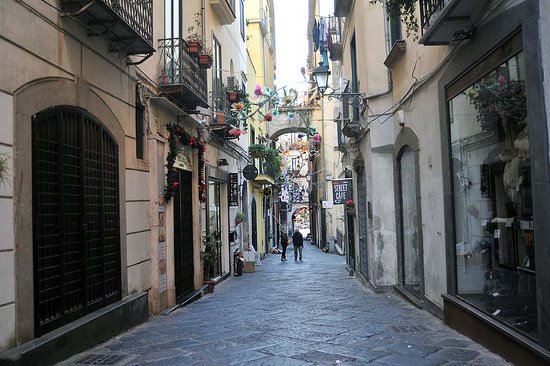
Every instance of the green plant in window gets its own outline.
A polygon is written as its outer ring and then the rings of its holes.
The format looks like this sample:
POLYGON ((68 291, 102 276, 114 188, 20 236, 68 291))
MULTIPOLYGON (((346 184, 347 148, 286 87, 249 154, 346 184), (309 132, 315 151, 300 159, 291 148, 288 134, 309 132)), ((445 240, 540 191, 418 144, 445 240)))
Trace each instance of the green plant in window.
POLYGON ((211 278, 215 276, 215 267, 218 261, 219 241, 215 234, 210 234, 208 235, 204 235, 202 239, 203 249, 201 253, 201 258, 203 262, 203 269, 205 278, 211 278))
POLYGON ((483 130, 495 130, 497 121, 501 121, 504 131, 514 138, 526 125, 527 115, 525 89, 524 82, 517 80, 510 80, 506 75, 495 72, 489 75, 469 88, 465 93, 471 103, 478 113, 476 118, 480 123, 483 130))
POLYGON ((418 40, 419 29, 418 20, 415 13, 416 9, 415 4, 417 0, 370 0, 370 4, 383 4, 389 17, 392 19, 400 19, 405 24, 406 32, 407 36, 413 36, 413 40, 418 40))

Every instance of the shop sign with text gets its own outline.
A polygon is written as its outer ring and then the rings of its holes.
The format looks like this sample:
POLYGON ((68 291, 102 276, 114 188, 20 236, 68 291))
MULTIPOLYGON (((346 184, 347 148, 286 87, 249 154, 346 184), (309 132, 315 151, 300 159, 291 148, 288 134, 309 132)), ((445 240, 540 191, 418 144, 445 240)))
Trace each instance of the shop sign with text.
POLYGON ((333 193, 333 202, 335 205, 340 204, 345 204, 347 200, 353 199, 352 190, 352 179, 332 179, 333 193))

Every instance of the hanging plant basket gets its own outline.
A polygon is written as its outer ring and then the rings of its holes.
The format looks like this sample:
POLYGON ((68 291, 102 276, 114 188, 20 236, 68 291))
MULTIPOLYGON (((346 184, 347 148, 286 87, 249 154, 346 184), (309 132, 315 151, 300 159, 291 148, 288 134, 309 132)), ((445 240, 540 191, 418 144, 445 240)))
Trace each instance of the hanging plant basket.
POLYGON ((213 63, 212 57, 208 54, 200 54, 199 57, 199 64, 200 68, 204 69, 208 69, 212 67, 212 61, 213 63))

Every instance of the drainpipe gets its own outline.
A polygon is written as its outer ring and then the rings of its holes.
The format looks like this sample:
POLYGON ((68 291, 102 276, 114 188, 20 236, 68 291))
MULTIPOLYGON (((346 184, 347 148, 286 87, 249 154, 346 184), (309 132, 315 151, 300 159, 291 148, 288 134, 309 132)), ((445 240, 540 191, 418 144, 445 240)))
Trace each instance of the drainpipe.
POLYGON ((201 0, 201 32, 202 38, 205 43, 202 47, 206 47, 207 39, 206 41, 205 35, 206 31, 205 22, 205 0, 201 0))

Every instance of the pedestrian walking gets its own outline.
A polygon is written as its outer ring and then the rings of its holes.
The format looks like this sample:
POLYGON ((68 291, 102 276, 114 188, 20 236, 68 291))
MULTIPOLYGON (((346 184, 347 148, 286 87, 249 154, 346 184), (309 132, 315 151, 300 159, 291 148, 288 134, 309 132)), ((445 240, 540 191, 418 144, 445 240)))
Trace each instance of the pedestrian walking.
POLYGON ((294 259, 295 261, 299 258, 300 261, 302 261, 303 238, 303 235, 300 233, 298 228, 296 228, 294 233, 292 237, 294 254, 294 259))
POLYGON ((284 231, 281 235, 281 240, 282 252, 281 261, 286 261, 286 250, 289 243, 289 238, 287 233, 285 232, 284 231))

